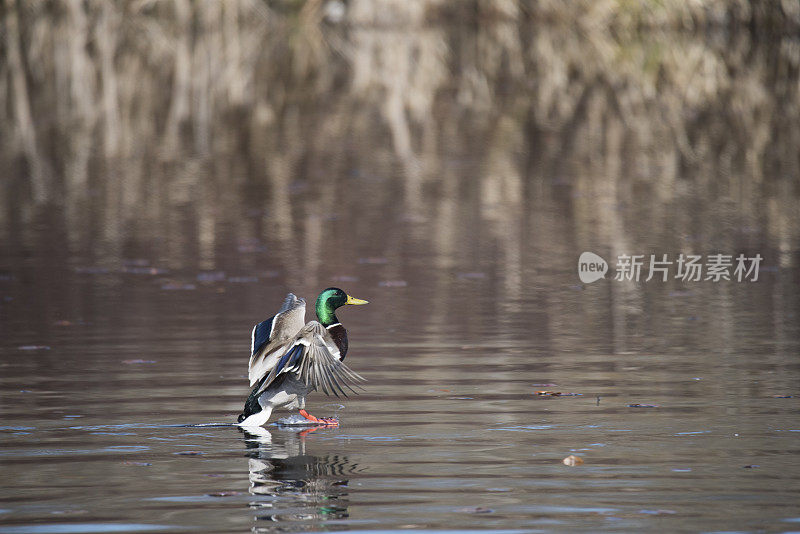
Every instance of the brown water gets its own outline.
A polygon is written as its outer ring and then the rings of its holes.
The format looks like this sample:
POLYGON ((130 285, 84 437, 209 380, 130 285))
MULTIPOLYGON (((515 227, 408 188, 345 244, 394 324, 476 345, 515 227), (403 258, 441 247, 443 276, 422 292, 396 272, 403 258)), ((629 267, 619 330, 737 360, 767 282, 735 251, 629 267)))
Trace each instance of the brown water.
MULTIPOLYGON (((191 6, 197 26, 186 40, 179 13, 87 6, 98 48, 68 47, 78 11, 63 19, 52 13, 8 9, 5 30, 20 31, 22 64, 9 51, 8 70, 28 69, 33 145, 22 113, 2 117, 20 151, 4 148, 0 232, 0 533, 185 531, 194 532, 393 530, 784 532, 800 530, 800 178, 797 38, 769 39, 739 31, 633 35, 532 23, 515 10, 481 25, 457 20, 416 25, 414 8, 400 31, 372 20, 341 29, 304 11, 299 22, 278 11, 249 13, 246 1, 233 23, 208 3, 191 6), (232 426, 248 392, 246 371, 251 326, 276 312, 288 290, 309 299, 331 284, 371 303, 338 314, 350 333, 349 365, 369 380, 362 395, 343 399, 310 396, 312 414, 340 417, 340 427, 302 430, 271 426, 255 435, 232 426), (668 255, 673 262, 681 254, 763 256, 757 282, 673 279, 628 282, 613 279, 619 254, 668 255), (583 251, 594 251, 612 264, 605 280, 581 284, 577 263, 583 251), (191 61, 191 87, 185 95, 166 58, 191 61), (101 83, 82 88, 66 82, 82 68, 96 69, 101 83), (231 61, 229 24, 240 24, 239 63, 231 61), (79 105, 83 89, 105 104, 90 114, 79 105), (110 65, 102 62, 105 38, 117 52, 110 65), (214 64, 239 73, 212 77, 214 64), (561 463, 570 454, 584 461, 572 468, 561 463), (266 34, 256 30, 261 16, 270 22, 266 34)), ((352 2, 353 16, 368 17, 364 3, 352 2)))

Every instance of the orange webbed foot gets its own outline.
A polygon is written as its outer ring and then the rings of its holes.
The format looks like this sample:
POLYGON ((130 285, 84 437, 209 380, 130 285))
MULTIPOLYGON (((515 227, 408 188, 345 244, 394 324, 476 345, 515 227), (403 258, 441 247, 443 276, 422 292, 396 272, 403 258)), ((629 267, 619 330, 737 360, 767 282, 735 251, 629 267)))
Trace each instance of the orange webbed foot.
POLYGON ((299 410, 299 414, 311 422, 316 423, 327 426, 338 426, 338 420, 334 418, 318 418, 310 414, 306 410, 302 409, 299 410))

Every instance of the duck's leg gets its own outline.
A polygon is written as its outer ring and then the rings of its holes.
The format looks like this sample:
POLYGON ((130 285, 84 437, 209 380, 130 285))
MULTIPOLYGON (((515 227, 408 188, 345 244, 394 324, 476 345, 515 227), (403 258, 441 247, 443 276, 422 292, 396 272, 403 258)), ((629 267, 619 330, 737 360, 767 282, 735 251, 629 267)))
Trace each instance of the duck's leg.
POLYGON ((304 409, 300 409, 299 414, 311 422, 323 424, 327 426, 338 426, 338 420, 334 418, 318 418, 310 414, 304 409))

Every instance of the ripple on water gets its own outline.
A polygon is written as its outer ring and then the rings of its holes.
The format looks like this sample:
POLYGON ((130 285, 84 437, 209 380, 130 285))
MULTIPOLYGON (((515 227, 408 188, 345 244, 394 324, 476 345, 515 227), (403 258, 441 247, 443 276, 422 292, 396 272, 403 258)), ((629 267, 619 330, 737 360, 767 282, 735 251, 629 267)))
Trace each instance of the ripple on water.
POLYGON ((133 523, 56 523, 52 524, 29 525, 11 526, 0 526, 0 534, 76 534, 95 533, 118 532, 139 532, 163 530, 171 530, 179 527, 165 525, 133 523))
POLYGON ((26 457, 49 456, 62 456, 85 455, 104 453, 130 453, 141 452, 150 450, 150 447, 141 445, 121 445, 119 446, 110 446, 93 449, 40 449, 22 450, 18 449, 14 450, 0 451, 0 457, 26 457))
POLYGON ((549 430, 554 428, 554 425, 517 425, 513 426, 494 428, 490 430, 495 431, 508 431, 521 432, 533 430, 549 430))

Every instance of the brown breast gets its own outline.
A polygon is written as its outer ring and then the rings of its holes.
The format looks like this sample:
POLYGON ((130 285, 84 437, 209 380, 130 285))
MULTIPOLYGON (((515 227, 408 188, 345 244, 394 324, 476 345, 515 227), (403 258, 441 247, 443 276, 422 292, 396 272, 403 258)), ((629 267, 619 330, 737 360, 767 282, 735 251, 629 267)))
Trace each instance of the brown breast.
POLYGON ((338 323, 329 327, 328 326, 328 331, 334 341, 340 352, 340 361, 344 360, 345 357, 348 350, 348 342, 347 331, 342 325, 338 323))

